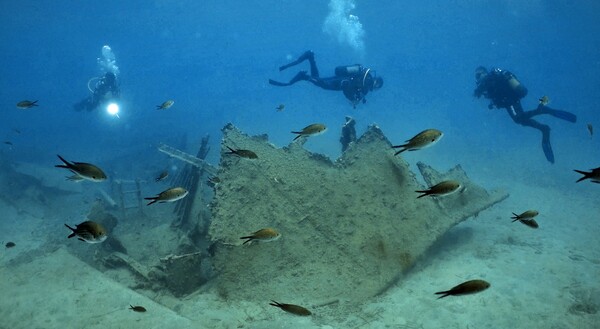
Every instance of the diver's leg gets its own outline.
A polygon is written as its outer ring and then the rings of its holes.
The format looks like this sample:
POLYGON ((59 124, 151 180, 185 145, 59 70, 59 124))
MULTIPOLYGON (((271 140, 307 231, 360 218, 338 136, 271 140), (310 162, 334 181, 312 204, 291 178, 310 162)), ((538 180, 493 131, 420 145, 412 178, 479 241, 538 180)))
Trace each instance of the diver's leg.
POLYGON ((270 79, 269 78, 269 82, 271 85, 280 86, 289 86, 299 81, 303 81, 304 80, 309 81, 311 80, 306 71, 300 71, 298 74, 287 83, 280 82, 270 79))
POLYGON ((312 51, 308 51, 304 54, 308 56, 311 72, 311 77, 315 78, 319 78, 319 74, 318 69, 314 58, 314 54, 312 51))
POLYGON ((75 103, 73 107, 75 111, 80 112, 84 110, 86 106, 87 100, 88 99, 85 99, 80 101, 76 103, 75 103))
POLYGON ((542 133, 542 145, 543 151, 547 160, 551 163, 555 163, 553 151, 550 142, 550 127, 546 125, 540 124, 541 128, 537 129, 540 129, 542 133))
POLYGON ((528 115, 529 112, 523 112, 522 114, 512 117, 515 122, 521 124, 519 125, 528 126, 540 130, 542 134, 542 147, 544 154, 546 158, 550 163, 554 163, 554 156, 550 141, 550 127, 544 124, 542 124, 532 119, 528 115))
POLYGON ((279 68, 280 71, 284 70, 288 68, 299 64, 306 60, 308 60, 310 64, 311 70, 311 76, 316 77, 320 76, 319 75, 315 60, 314 59, 314 54, 313 52, 309 50, 304 53, 296 60, 288 64, 284 65, 280 67, 279 68))
POLYGON ((89 111, 93 110, 95 107, 93 104, 92 96, 90 96, 80 101, 74 105, 74 110, 78 112, 80 112, 84 110, 89 111))

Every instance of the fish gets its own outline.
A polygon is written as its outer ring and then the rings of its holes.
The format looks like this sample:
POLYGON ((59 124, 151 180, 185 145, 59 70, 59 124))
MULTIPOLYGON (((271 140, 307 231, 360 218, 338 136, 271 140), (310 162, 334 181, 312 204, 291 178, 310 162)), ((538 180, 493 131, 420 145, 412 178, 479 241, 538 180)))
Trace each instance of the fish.
POLYGON ((535 210, 528 210, 522 213, 523 214, 518 215, 515 213, 511 213, 514 215, 510 218, 514 220, 512 221, 514 222, 518 220, 531 219, 539 214, 539 212, 535 210))
POLYGON ((214 187, 221 182, 220 178, 217 176, 213 176, 209 178, 208 177, 207 183, 209 186, 214 187))
POLYGON ((549 104, 550 102, 550 98, 547 96, 546 95, 542 96, 539 100, 539 103, 543 106, 545 106, 549 104))
POLYGON ((32 101, 26 100, 25 100, 18 102, 16 105, 17 108, 22 109, 28 109, 38 105, 37 104, 38 100, 32 101))
POLYGON ((274 241, 280 238, 281 234, 279 233, 275 230, 271 228, 265 228, 255 232, 248 236, 244 236, 239 238, 242 239, 248 239, 242 244, 246 244, 246 243, 255 241, 266 242, 274 241))
POLYGON ((231 154, 236 155, 243 158, 253 159, 257 159, 258 158, 257 154, 252 151, 243 149, 233 149, 228 146, 226 147, 231 151, 224 153, 227 154, 231 154))
POLYGON ((161 172, 156 178, 155 181, 158 182, 165 180, 169 175, 169 172, 165 170, 166 171, 161 172))
POLYGON ((300 131, 293 131, 290 133, 297 134, 299 135, 294 138, 294 141, 299 138, 303 136, 311 136, 319 134, 325 132, 327 128, 324 124, 319 123, 315 123, 305 127, 300 131))
POLYGON ((285 105, 284 104, 280 104, 275 108, 277 112, 280 112, 284 110, 285 109, 285 105))
POLYGON ((164 102, 160 105, 157 105, 156 108, 158 110, 164 110, 168 109, 173 106, 174 102, 173 100, 168 100, 164 102))
POLYGON ((77 237, 79 241, 80 240, 91 244, 100 243, 106 240, 107 234, 105 228, 100 224, 96 222, 92 221, 85 221, 80 224, 76 225, 76 228, 72 228, 70 225, 63 224, 73 232, 67 238, 77 237))
POLYGON ((436 129, 426 129, 416 135, 412 138, 406 141, 406 143, 404 144, 392 146, 392 148, 402 148, 393 155, 397 155, 407 150, 412 151, 418 150, 432 146, 436 143, 442 138, 444 134, 440 131, 436 129))
POLYGON ((301 306, 290 304, 279 303, 273 300, 268 304, 277 307, 289 313, 290 313, 301 316, 310 316, 312 313, 307 309, 301 306))
POLYGON ((105 173, 98 167, 94 165, 89 163, 77 162, 69 162, 63 158, 59 155, 56 156, 65 164, 57 165, 54 166, 60 168, 65 168, 84 179, 89 180, 95 182, 100 182, 105 181, 107 177, 105 173))
POLYGON ((438 298, 439 299, 452 295, 453 296, 471 294, 483 291, 490 287, 490 283, 486 282, 487 281, 476 279, 478 280, 473 280, 467 281, 456 286, 450 289, 451 290, 437 292, 434 294, 439 294, 443 295, 438 298))
POLYGON ((537 222, 532 218, 524 219, 519 219, 520 222, 525 225, 534 228, 538 228, 539 226, 537 222))
POLYGON ((597 168, 593 169, 592 168, 590 172, 587 172, 579 170, 573 170, 576 172, 580 174, 585 175, 584 176, 577 180, 576 183, 586 179, 590 179, 593 183, 600 183, 600 167, 597 168))
POLYGON ((594 137, 593 136, 593 127, 591 123, 588 123, 587 126, 588 132, 589 130, 590 138, 594 137))
POLYGON ((14 132, 18 134, 21 134, 21 131, 20 130, 15 128, 16 129, 13 129, 14 132))
POLYGON ((146 205, 150 205, 157 202, 161 203, 170 202, 174 202, 183 198, 188 195, 189 192, 185 189, 181 187, 173 187, 175 188, 170 188, 164 191, 159 193, 156 197, 147 197, 143 199, 148 200, 153 200, 146 205))
POLYGON ((133 310, 135 312, 146 312, 146 309, 144 307, 140 306, 136 306, 130 305, 130 308, 129 309, 133 310))
POLYGON ((13 143, 10 141, 4 141, 4 144, 8 145, 13 146, 13 143))
POLYGON ((443 181, 431 187, 427 190, 420 190, 414 191, 418 193, 423 193, 416 198, 420 198, 426 196, 443 196, 451 194, 458 190, 463 186, 457 181, 450 180, 446 181, 443 181))
POLYGON ((7 242, 5 245, 6 248, 9 249, 7 248, 12 248, 16 246, 17 245, 13 242, 7 242))

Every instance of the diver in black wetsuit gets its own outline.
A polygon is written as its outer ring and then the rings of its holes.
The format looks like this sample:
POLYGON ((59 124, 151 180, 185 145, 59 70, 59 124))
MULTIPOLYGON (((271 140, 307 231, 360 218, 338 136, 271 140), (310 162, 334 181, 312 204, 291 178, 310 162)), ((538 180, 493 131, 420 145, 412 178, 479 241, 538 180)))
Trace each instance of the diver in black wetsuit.
POLYGON ((300 81, 309 81, 315 85, 327 90, 343 91, 345 97, 351 102, 354 107, 361 102, 366 103, 366 96, 368 92, 381 88, 383 84, 383 79, 376 76, 375 72, 369 68, 365 68, 359 64, 348 66, 340 66, 335 68, 335 77, 320 78, 318 70, 314 58, 314 53, 311 51, 307 51, 296 60, 288 64, 282 66, 278 69, 281 71, 301 63, 307 59, 310 64, 310 75, 305 71, 301 71, 287 83, 280 82, 269 79, 269 84, 277 86, 288 86, 300 81))
POLYGON ((88 87, 93 94, 75 104, 74 108, 76 111, 80 111, 84 110, 91 111, 97 108, 100 104, 110 100, 115 100, 119 98, 120 93, 117 81, 115 74, 111 72, 107 72, 103 77, 97 78, 93 78, 90 82, 94 80, 98 80, 93 91, 91 89, 88 82, 88 87))
POLYGON ((550 142, 550 127, 533 120, 532 117, 542 114, 547 114, 573 123, 576 122, 576 115, 569 112, 549 108, 546 102, 540 99, 540 103, 535 110, 527 111, 523 110, 520 100, 526 96, 528 91, 511 72, 497 68, 489 71, 484 67, 479 66, 475 72, 477 87, 474 91, 474 95, 478 98, 483 97, 490 100, 489 109, 498 108, 505 108, 513 121, 521 125, 532 127, 542 132, 542 147, 546 158, 549 162, 554 163, 554 156, 550 142))

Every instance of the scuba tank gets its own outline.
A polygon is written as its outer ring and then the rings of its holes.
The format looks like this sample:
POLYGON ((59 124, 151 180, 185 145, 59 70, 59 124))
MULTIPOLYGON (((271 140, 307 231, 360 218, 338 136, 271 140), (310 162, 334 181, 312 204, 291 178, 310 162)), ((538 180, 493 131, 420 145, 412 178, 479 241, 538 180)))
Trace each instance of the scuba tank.
POLYGON ((356 65, 344 66, 339 66, 335 68, 335 76, 340 77, 344 77, 348 76, 355 75, 361 72, 363 69, 362 65, 358 64, 354 64, 356 65))
POLYGON ((515 93, 515 94, 518 98, 519 99, 523 98, 527 95, 528 91, 520 82, 514 74, 508 71, 504 71, 504 74, 508 85, 515 93))
POLYGON ((512 74, 510 74, 508 79, 508 83, 512 90, 517 90, 521 84, 519 80, 512 74))

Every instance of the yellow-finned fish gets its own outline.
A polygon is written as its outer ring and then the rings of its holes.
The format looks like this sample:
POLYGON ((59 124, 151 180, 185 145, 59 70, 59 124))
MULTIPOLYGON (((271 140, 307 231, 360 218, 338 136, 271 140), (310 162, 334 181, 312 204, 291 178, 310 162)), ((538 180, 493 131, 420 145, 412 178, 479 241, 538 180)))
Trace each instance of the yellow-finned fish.
POLYGON ((173 106, 174 102, 174 100, 168 100, 159 105, 156 106, 157 110, 164 110, 168 109, 173 106))
POLYGON ((423 149, 433 145, 439 141, 443 137, 443 133, 436 129, 428 129, 419 133, 412 138, 406 141, 406 143, 404 144, 392 146, 394 148, 402 148, 393 155, 399 154, 407 150, 412 151, 423 149))
POLYGON ((169 202, 173 202, 181 199, 188 195, 189 192, 185 189, 181 187, 173 187, 175 188, 170 188, 164 191, 159 193, 156 197, 147 197, 143 199, 148 200, 153 200, 146 205, 150 205, 157 202, 162 203, 169 202))
POLYGON ((539 103, 543 106, 545 106, 549 104, 550 102, 550 98, 547 96, 546 95, 542 96, 539 100, 539 103))
POLYGON ((593 183, 600 183, 600 167, 594 169, 593 170, 592 168, 590 172, 587 172, 579 170, 573 170, 576 172, 580 174, 585 175, 575 182, 579 182, 586 179, 590 179, 593 183))
POLYGON ((460 284, 450 289, 451 290, 437 292, 434 294, 439 294, 443 295, 438 298, 439 299, 449 296, 455 296, 462 295, 471 294, 483 291, 490 287, 490 283, 483 280, 471 280, 460 284))
POLYGON ((268 304, 277 307, 281 309, 286 312, 297 315, 302 316, 310 316, 312 313, 307 309, 303 307, 298 305, 290 304, 279 303, 273 300, 268 304))
POLYGON ((327 129, 325 125, 320 123, 315 123, 305 127, 300 131, 292 131, 292 133, 297 134, 299 135, 294 138, 294 140, 295 140, 303 136, 309 136, 316 135, 322 133, 327 129))
POLYGON ((96 222, 92 221, 85 221, 73 228, 67 224, 63 224, 73 232, 67 238, 77 237, 81 241, 93 244, 96 243, 100 243, 106 240, 107 234, 105 228, 100 224, 96 222))
POLYGON ((518 215, 515 213, 511 213, 514 215, 510 218, 513 219, 513 223, 514 222, 518 220, 531 219, 533 218, 539 214, 539 212, 535 210, 528 210, 518 215))
POLYGON ((258 158, 257 154, 252 151, 243 149, 232 149, 231 147, 227 146, 227 147, 230 151, 225 153, 225 154, 229 154, 236 155, 243 158, 252 159, 256 159, 258 158))
POLYGON ((242 244, 246 244, 246 243, 255 241, 266 242, 274 241, 280 238, 281 234, 279 233, 275 230, 271 228, 265 228, 255 232, 248 236, 244 236, 239 238, 242 239, 248 239, 242 244))
POLYGON ((38 105, 37 104, 38 100, 32 101, 26 100, 25 100, 18 102, 16 105, 17 108, 22 109, 28 109, 38 105))
POLYGON ((414 191, 418 193, 423 193, 416 198, 420 198, 426 196, 443 196, 451 194, 459 190, 462 185, 457 181, 451 180, 443 181, 433 186, 426 190, 420 190, 414 191))
POLYGON ((69 170, 76 175, 81 177, 81 178, 95 182, 100 182, 105 181, 107 177, 105 173, 98 167, 94 165, 89 163, 79 162, 69 162, 63 158, 59 155, 57 155, 64 164, 60 165, 55 165, 55 167, 61 168, 65 168, 69 170))

